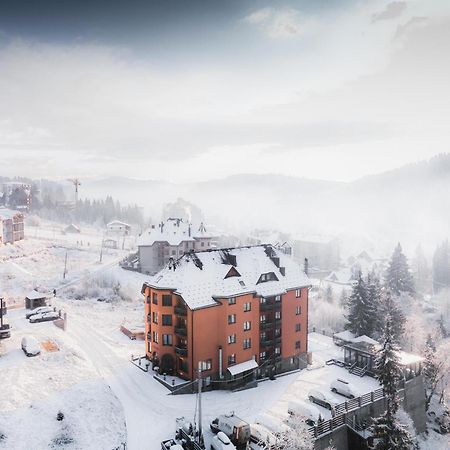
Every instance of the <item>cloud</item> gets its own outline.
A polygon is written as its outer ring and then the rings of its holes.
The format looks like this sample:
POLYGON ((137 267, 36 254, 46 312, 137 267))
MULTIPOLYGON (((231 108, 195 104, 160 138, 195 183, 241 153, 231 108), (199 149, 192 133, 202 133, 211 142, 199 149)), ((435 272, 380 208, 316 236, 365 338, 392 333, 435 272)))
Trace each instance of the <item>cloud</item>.
POLYGON ((314 28, 314 21, 311 17, 302 16, 298 10, 291 8, 278 9, 270 8, 263 8, 252 13, 244 18, 244 21, 252 25, 256 26, 270 37, 275 39, 280 38, 290 38, 306 34, 314 28))
POLYGON ((412 30, 419 27, 425 26, 429 23, 429 19, 426 17, 413 17, 410 19, 404 24, 398 26, 396 31, 395 38, 401 38, 412 30))
POLYGON ((385 9, 379 13, 373 14, 372 19, 372 23, 374 23, 385 20, 389 20, 394 19, 398 17, 405 11, 407 7, 407 3, 403 1, 394 1, 386 5, 385 9))

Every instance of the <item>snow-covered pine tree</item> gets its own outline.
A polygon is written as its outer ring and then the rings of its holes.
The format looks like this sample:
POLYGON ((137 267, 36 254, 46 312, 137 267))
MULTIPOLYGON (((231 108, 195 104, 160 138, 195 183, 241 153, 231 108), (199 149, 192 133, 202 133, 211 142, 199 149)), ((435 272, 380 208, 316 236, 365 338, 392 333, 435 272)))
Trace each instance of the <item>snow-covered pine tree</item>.
POLYGON ((393 253, 386 272, 385 281, 386 286, 391 290, 393 294, 398 295, 403 292, 414 294, 414 284, 412 275, 410 271, 406 257, 403 253, 400 243, 399 242, 393 253))
POLYGON ((339 299, 339 303, 342 308, 347 308, 348 304, 348 297, 346 289, 343 289, 341 292, 340 298, 339 299))
POLYGON ((373 326, 372 333, 373 337, 379 337, 381 334, 384 327, 384 313, 382 299, 382 289, 380 281, 378 275, 373 271, 367 276, 367 295, 368 301, 371 307, 372 312, 372 316, 373 326))
POLYGON ((379 315, 377 319, 382 325, 381 329, 383 334, 386 322, 388 316, 390 316, 392 320, 391 326, 394 340, 398 346, 404 333, 405 327, 405 318, 398 304, 397 299, 393 297, 389 289, 383 288, 381 292, 381 299, 382 307, 379 315))
POLYGON ((325 291, 325 300, 329 303, 333 303, 333 290, 330 284, 329 286, 329 283, 325 291))
POLYGON ((384 414, 374 420, 371 430, 373 438, 373 441, 370 448, 377 450, 410 450, 416 448, 413 437, 409 432, 406 426, 399 421, 396 415, 399 408, 398 393, 397 395, 398 384, 401 379, 402 375, 399 364, 398 349, 393 330, 393 318, 388 310, 383 334, 382 347, 378 352, 376 357, 375 364, 377 372, 377 378, 382 386, 386 400, 386 410, 384 414))
POLYGON ((438 386, 443 376, 442 370, 443 372, 444 363, 438 360, 436 353, 436 345, 434 340, 430 334, 429 334, 424 348, 423 355, 425 359, 424 363, 423 372, 426 390, 426 410, 428 411, 432 398, 437 391, 438 386))
POLYGON ((278 439, 278 448, 284 450, 314 450, 314 440, 308 429, 303 417, 296 415, 290 417, 286 423, 289 426, 289 430, 280 433, 278 439))
POLYGON ((360 272, 356 284, 352 289, 352 293, 348 299, 348 312, 346 329, 359 336, 364 334, 370 336, 373 334, 374 328, 374 311, 373 306, 368 298, 367 286, 360 272))
POLYGON ((437 247, 434 253, 433 258, 433 289, 435 293, 436 293, 443 289, 450 287, 450 246, 448 240, 447 240, 437 247))
POLYGON ((415 256, 413 262, 413 270, 415 286, 417 291, 423 293, 429 291, 429 287, 430 271, 428 265, 428 263, 422 248, 420 244, 416 249, 415 256))

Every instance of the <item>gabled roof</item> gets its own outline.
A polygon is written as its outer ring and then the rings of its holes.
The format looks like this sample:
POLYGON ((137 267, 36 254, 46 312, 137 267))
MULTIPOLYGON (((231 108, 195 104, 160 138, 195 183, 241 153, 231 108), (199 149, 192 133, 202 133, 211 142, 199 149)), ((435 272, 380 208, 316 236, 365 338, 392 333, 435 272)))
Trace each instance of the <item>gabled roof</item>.
POLYGON ((107 225, 107 227, 114 225, 121 225, 127 227, 131 227, 130 225, 124 222, 118 220, 114 220, 110 222, 107 225))
POLYGON ((251 246, 228 249, 216 249, 186 254, 154 275, 146 285, 156 288, 172 290, 182 296, 190 309, 196 309, 217 304, 217 299, 231 297, 251 293, 266 297, 285 293, 286 291, 311 285, 308 278, 297 263, 283 253, 268 245, 251 246), (278 279, 258 283, 262 274, 271 273, 275 273, 278 279), (234 266, 240 276, 225 277, 234 266), (229 264, 230 259, 236 264, 229 264))

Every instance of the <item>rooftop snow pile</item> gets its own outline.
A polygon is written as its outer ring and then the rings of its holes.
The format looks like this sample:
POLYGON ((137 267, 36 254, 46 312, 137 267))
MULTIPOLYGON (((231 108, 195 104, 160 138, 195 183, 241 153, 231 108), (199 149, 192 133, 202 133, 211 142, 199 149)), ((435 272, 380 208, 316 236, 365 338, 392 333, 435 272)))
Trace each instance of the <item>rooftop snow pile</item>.
POLYGON ((264 297, 277 295, 296 288, 310 286, 309 280, 296 262, 268 244, 250 247, 244 247, 229 249, 217 249, 194 253, 188 253, 156 274, 147 285, 155 288, 172 290, 183 297, 189 308, 196 309, 216 304, 215 299, 231 297, 248 293, 254 293, 264 297))

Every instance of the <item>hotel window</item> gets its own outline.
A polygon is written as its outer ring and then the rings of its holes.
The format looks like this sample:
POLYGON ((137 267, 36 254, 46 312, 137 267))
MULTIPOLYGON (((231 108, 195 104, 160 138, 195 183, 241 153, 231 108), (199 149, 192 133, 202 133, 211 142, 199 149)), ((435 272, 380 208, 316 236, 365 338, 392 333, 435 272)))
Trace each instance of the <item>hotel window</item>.
POLYGON ((295 344, 295 349, 300 349, 301 345, 301 342, 300 341, 296 341, 295 344))
POLYGON ((232 344, 236 343, 236 334, 233 334, 228 336, 228 344, 232 344))
POLYGON ((276 347, 275 350, 275 355, 279 355, 281 354, 281 350, 280 347, 276 347))
POLYGON ((299 323, 295 324, 295 330, 296 332, 300 332, 301 330, 301 325, 302 324, 299 323))
POLYGON ((232 354, 228 356, 228 365, 231 365, 236 363, 236 355, 234 354, 232 354))
POLYGON ((261 297, 260 300, 260 304, 265 304, 267 300, 266 299, 265 297, 261 297))
POLYGON ((281 311, 275 311, 275 319, 277 320, 281 319, 281 311))
POLYGON ((266 321, 266 315, 261 315, 260 318, 260 323, 265 323, 266 321))
POLYGON ((243 344, 243 349, 247 349, 251 348, 251 338, 247 338, 249 339, 244 339, 243 344))
POLYGON ((260 358, 260 360, 262 360, 266 359, 266 352, 264 351, 262 352, 261 352, 259 356, 260 358))
POLYGON ((153 332, 153 341, 154 343, 158 343, 158 334, 157 332, 153 332))
POLYGON ((249 331, 251 328, 251 321, 245 321, 243 325, 244 332, 245 331, 249 331))
POLYGON ((252 311, 251 310, 251 302, 247 302, 245 303, 244 304, 243 308, 244 312, 252 311))
POLYGON ((172 346, 173 344, 173 336, 170 334, 164 334, 162 335, 163 341, 163 346, 172 346))
POLYGON ((260 339, 261 341, 265 341, 267 336, 267 333, 265 332, 261 332, 260 335, 260 339))
POLYGON ((301 289, 296 289, 295 292, 296 299, 297 298, 301 297, 301 289))
POLYGON ((155 312, 153 312, 152 315, 152 319, 153 323, 158 324, 158 314, 155 312))
POLYGON ((156 293, 153 293, 153 304, 157 305, 158 304, 157 295, 156 293))
POLYGON ((296 309, 296 315, 301 315, 301 306, 297 306, 296 309))
POLYGON ((151 297, 149 296, 147 296, 146 300, 147 304, 150 304, 151 302, 151 297))
POLYGON ((228 299, 228 301, 229 305, 233 305, 236 304, 236 298, 234 297, 232 297, 228 299))
POLYGON ((236 322, 236 314, 230 314, 232 315, 228 315, 228 324, 235 324, 236 322))
POLYGON ((162 306, 172 306, 172 296, 170 295, 163 295, 162 298, 162 306))
POLYGON ((275 330, 275 336, 276 338, 281 336, 281 330, 282 329, 278 328, 276 329, 275 330))
POLYGON ((201 370, 203 371, 207 371, 212 369, 212 359, 207 359, 209 360, 201 361, 201 370))
POLYGON ((205 244, 202 240, 201 245, 201 247, 204 247, 204 243, 205 244))
POLYGON ((275 295, 275 302, 280 302, 281 300, 281 295, 277 295, 276 297, 275 295))
POLYGON ((171 254, 172 252, 172 256, 175 256, 176 254, 176 250, 172 250, 171 254))
POLYGON ((172 326, 172 315, 168 315, 164 314, 162 316, 162 325, 165 326, 172 326))

